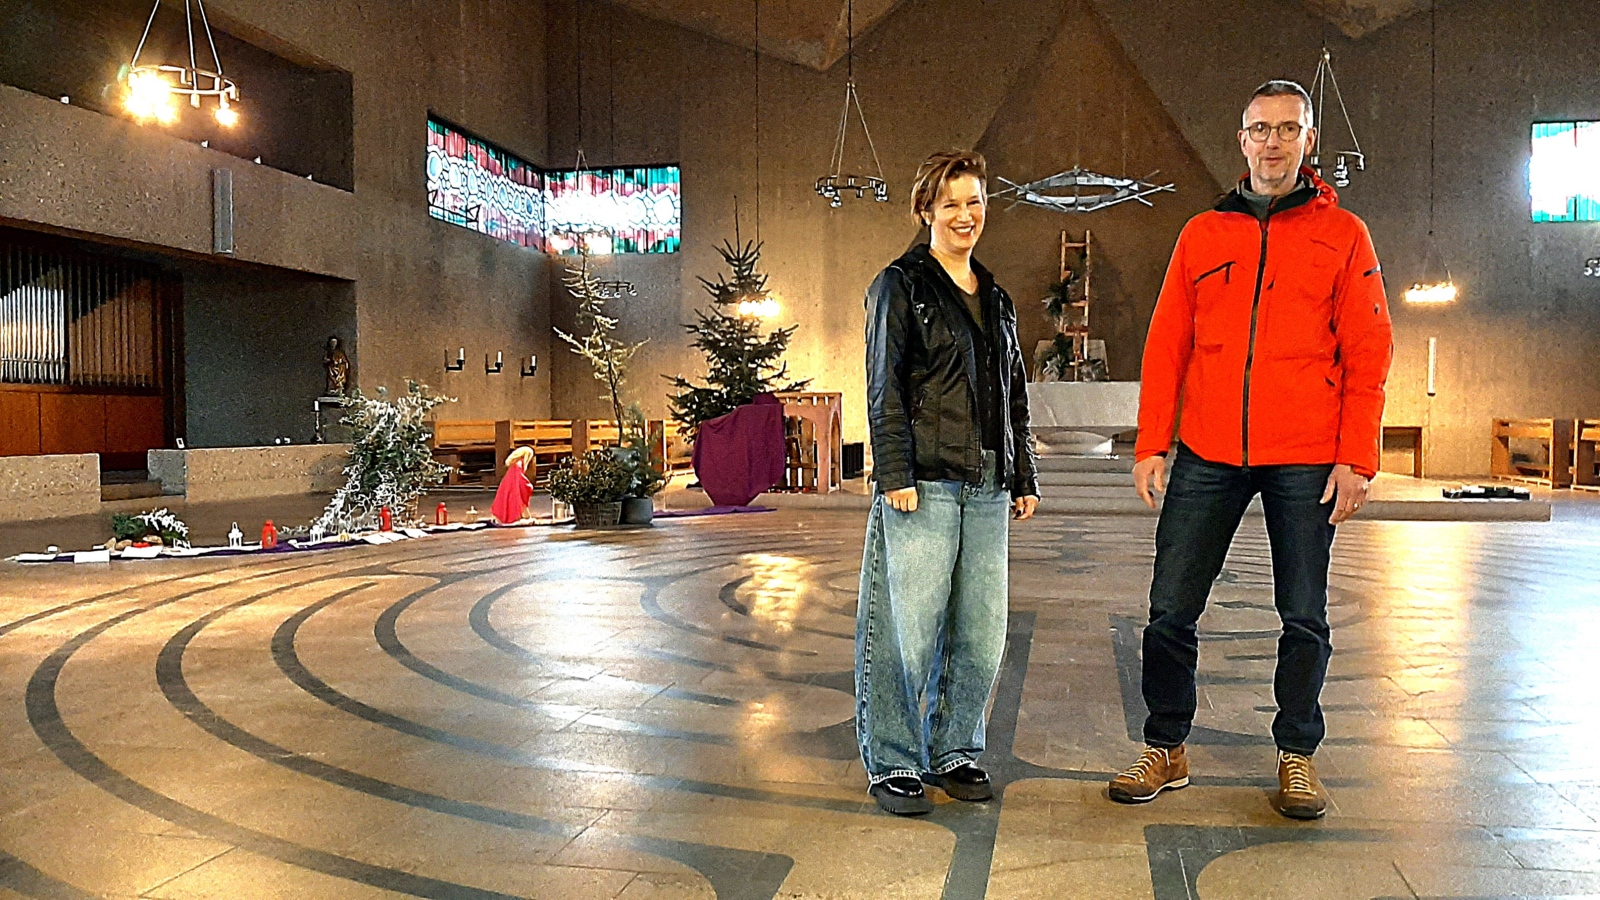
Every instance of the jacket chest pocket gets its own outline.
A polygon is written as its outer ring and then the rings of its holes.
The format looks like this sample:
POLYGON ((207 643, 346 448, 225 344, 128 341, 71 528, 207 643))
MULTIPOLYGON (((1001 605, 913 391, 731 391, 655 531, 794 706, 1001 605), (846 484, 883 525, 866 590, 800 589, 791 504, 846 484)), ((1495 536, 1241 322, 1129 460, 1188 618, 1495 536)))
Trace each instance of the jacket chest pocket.
MULTIPOLYGON (((1195 343, 1200 346, 1210 346, 1223 344, 1241 316, 1241 310, 1236 308, 1248 303, 1250 298, 1241 292, 1240 267, 1236 260, 1227 260, 1204 267, 1191 278, 1195 297, 1195 343)), ((1242 315, 1247 318, 1249 309, 1242 309, 1242 315)))

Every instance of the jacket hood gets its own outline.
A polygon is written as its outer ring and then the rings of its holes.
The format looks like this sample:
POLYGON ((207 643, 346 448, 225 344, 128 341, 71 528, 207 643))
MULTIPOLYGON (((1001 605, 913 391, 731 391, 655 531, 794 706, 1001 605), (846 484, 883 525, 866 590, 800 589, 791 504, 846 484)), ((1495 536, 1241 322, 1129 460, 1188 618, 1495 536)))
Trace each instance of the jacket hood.
MULTIPOLYGON (((1337 207, 1340 199, 1333 187, 1322 180, 1315 170, 1306 165, 1299 169, 1300 181, 1296 188, 1273 204, 1270 214, 1277 214, 1301 206, 1309 206, 1316 208, 1337 207)), ((1214 207, 1217 212, 1236 212, 1254 216, 1254 212, 1242 195, 1242 191, 1249 185, 1249 174, 1245 173, 1233 189, 1221 197, 1214 207)))

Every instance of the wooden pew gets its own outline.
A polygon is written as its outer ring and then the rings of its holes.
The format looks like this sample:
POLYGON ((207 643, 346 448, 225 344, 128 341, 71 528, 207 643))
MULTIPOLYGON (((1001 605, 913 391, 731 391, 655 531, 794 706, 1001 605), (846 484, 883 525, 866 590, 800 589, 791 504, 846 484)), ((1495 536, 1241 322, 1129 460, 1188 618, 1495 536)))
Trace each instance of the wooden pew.
POLYGON ((446 484, 461 485, 464 469, 476 472, 496 471, 500 463, 496 443, 496 423, 492 421, 436 421, 432 423, 433 436, 430 441, 434 459, 451 468, 446 484))
POLYGON ((1600 419, 1579 419, 1574 424, 1574 453, 1575 463, 1573 473, 1572 488, 1581 490, 1600 491, 1600 460, 1600 419))
POLYGON ((1524 481, 1556 488, 1568 488, 1573 482, 1574 419, 1493 419, 1491 425, 1491 476, 1499 479, 1524 481), (1545 452, 1543 461, 1515 458, 1511 445, 1512 440, 1539 442, 1545 452))

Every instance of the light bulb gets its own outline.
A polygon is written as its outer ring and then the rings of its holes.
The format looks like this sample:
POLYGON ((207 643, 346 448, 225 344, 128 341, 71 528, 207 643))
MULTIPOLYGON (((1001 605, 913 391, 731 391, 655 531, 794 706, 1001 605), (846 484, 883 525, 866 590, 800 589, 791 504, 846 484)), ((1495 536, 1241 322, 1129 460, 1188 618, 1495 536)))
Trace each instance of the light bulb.
POLYGON ((142 119, 154 118, 163 124, 169 124, 177 119, 177 110, 170 83, 154 71, 136 71, 129 75, 127 96, 125 100, 125 108, 136 117, 142 119))
POLYGON ((1458 296, 1458 289, 1451 281, 1429 284, 1416 283, 1403 294, 1407 303, 1426 304, 1440 304, 1454 302, 1458 296))
POLYGON ((226 104, 218 106, 214 114, 217 122, 225 128, 232 128, 239 122, 239 115, 236 109, 226 104))

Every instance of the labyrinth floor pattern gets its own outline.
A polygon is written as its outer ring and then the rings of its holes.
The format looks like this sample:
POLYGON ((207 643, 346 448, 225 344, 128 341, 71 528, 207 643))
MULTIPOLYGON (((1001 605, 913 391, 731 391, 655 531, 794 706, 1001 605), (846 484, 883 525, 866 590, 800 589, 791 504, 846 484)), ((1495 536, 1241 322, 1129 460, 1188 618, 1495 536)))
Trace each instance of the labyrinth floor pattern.
POLYGON ((946 803, 922 821, 883 816, 868 800, 851 730, 851 634, 863 526, 860 513, 795 511, 667 523, 630 533, 498 532, 274 559, 0 570, 0 898, 722 898, 1422 898, 1600 895, 1600 705, 1594 701, 1600 630, 1600 517, 1575 506, 1549 524, 1354 523, 1340 531, 1331 598, 1337 651, 1326 693, 1331 738, 1317 757, 1335 804, 1325 822, 1295 825, 1272 813, 1271 674, 1276 632, 1267 544, 1259 520, 1247 520, 1203 624, 1201 712, 1190 747, 1195 786, 1135 809, 1108 803, 1103 782, 1138 749, 1138 644, 1154 523, 1141 518, 1035 520, 1015 526, 1009 643, 985 760, 1003 791, 989 804, 946 803))

